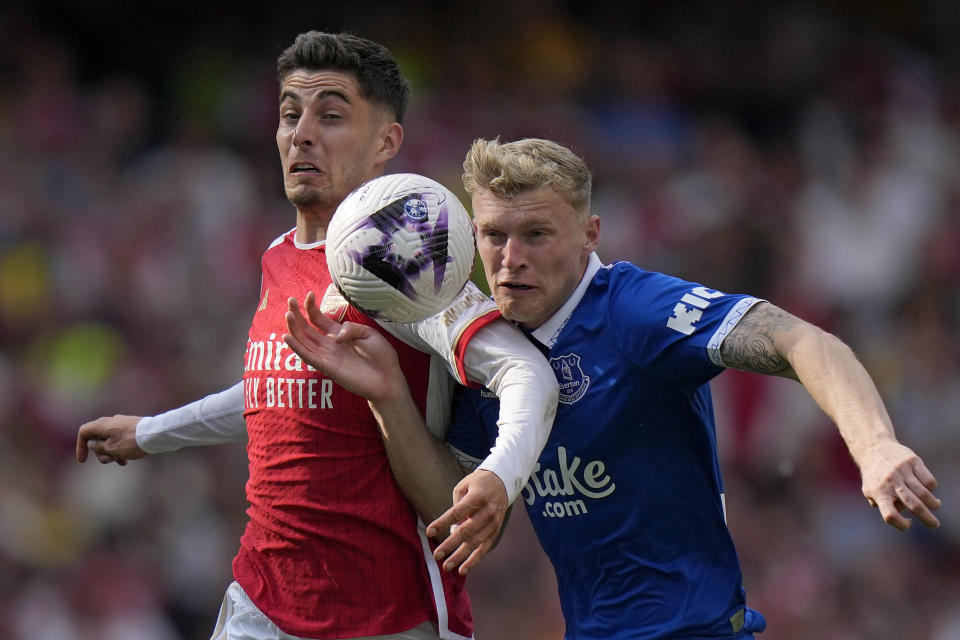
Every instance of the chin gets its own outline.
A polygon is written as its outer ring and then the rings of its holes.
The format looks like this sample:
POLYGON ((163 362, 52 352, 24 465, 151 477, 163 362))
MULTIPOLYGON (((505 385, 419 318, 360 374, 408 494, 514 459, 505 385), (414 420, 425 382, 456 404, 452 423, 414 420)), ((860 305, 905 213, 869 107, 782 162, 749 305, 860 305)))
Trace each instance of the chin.
POLYGON ((286 196, 289 202, 296 207, 301 209, 314 207, 318 205, 323 205, 327 199, 322 192, 312 188, 306 188, 302 187, 294 187, 286 190, 286 196))
POLYGON ((529 314, 525 314, 508 303, 504 303, 502 304, 498 302, 498 306, 501 311, 501 315, 508 320, 520 324, 524 324, 531 319, 529 314))

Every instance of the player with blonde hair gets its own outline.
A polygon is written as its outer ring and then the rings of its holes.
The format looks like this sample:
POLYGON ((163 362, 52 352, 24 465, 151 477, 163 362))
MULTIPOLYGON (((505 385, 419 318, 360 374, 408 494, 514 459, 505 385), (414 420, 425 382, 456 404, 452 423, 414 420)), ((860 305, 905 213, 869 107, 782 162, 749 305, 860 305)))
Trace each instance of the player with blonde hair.
MULTIPOLYGON (((904 511, 932 529, 938 526, 935 478, 912 450, 900 443, 874 384, 851 350, 837 338, 763 300, 748 295, 728 293, 622 262, 604 265, 595 252, 600 240, 600 218, 589 211, 591 175, 584 161, 568 148, 548 140, 528 139, 518 141, 476 140, 464 161, 464 183, 471 196, 480 257, 496 306, 545 352, 560 387, 559 406, 552 432, 522 497, 540 542, 555 568, 568 639, 751 638, 766 627, 762 615, 747 606, 739 562, 727 525, 709 381, 728 367, 798 380, 836 425, 861 473, 863 495, 890 525, 905 530, 911 523, 904 511)), ((393 359, 368 343, 360 351, 352 347, 350 328, 314 330, 294 309, 288 317, 291 346, 309 361, 340 377, 376 368, 381 378, 393 378, 393 359), (318 358, 323 349, 338 356, 318 358)), ((497 399, 482 390, 463 390, 447 437, 450 450, 433 449, 470 467, 488 454, 496 433, 497 399)), ((379 413, 383 428, 401 438, 425 430, 412 412, 379 413)), ((466 552, 445 541, 434 552, 453 570, 466 552)), ((396 407, 402 388, 387 386, 376 391, 373 403, 396 407)), ((455 508, 432 524, 436 532, 458 521, 455 508)), ((309 320, 323 324, 327 321, 309 313, 309 320)))

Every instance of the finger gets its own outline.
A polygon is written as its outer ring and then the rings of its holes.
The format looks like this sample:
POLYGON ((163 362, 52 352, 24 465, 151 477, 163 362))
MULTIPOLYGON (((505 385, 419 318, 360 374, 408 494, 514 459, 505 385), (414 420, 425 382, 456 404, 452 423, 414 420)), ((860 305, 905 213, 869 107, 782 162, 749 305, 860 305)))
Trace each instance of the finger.
POLYGON ((914 473, 918 480, 931 492, 937 488, 937 481, 933 474, 928 469, 921 459, 917 458, 913 465, 914 473))
POLYGON ((101 464, 106 464, 113 461, 114 459, 112 455, 106 452, 104 442, 103 440, 90 438, 87 442, 88 451, 94 454, 94 455, 101 464))
POLYGON ((298 347, 296 350, 301 357, 306 357, 305 351, 314 351, 321 352, 324 346, 324 341, 328 338, 309 323, 300 312, 299 308, 292 308, 285 313, 285 319, 289 333, 281 337, 286 341, 288 335, 296 339, 298 347))
POLYGON ((295 297, 290 297, 287 302, 288 306, 288 310, 291 315, 298 321, 303 320, 303 317, 298 299, 295 297))
POLYGON ((437 560, 444 560, 444 570, 451 570, 459 565, 469 557, 475 549, 485 546, 491 549, 498 530, 495 519, 488 518, 484 521, 479 521, 472 519, 468 519, 459 524, 454 526, 451 535, 436 548, 434 555, 437 560))
POLYGON ((906 487, 913 494, 928 508, 932 511, 941 507, 941 501, 932 492, 936 487, 936 482, 934 478, 932 487, 922 478, 919 473, 913 477, 908 476, 906 479, 906 487))
POLYGON ((465 478, 455 485, 452 495, 453 504, 456 505, 460 503, 466 497, 469 492, 470 487, 465 478))
POLYGON ((490 548, 488 545, 482 545, 474 550, 472 554, 468 558, 459 568, 458 571, 460 575, 467 575, 479 562, 486 554, 490 548))
MULTIPOLYGON (((482 531, 468 537, 460 543, 443 563, 444 570, 451 571, 459 567, 460 575, 466 575, 493 546, 495 532, 488 527, 484 527, 482 531)), ((447 540, 444 544, 455 544, 447 540)))
POLYGON ((497 533, 495 529, 485 529, 483 535, 475 535, 473 539, 466 542, 458 549, 462 554, 451 558, 451 562, 443 564, 446 570, 452 570, 463 556, 462 553, 467 555, 459 565, 459 574, 465 575, 478 564, 480 560, 494 547, 496 540, 497 533))
POLYGON ((286 323, 289 331, 300 338, 304 338, 310 336, 311 332, 315 330, 302 313, 299 303, 296 298, 288 298, 288 310, 285 316, 286 323))
POLYGON ((82 463, 86 461, 89 452, 87 444, 87 438, 83 432, 83 426, 78 434, 76 448, 76 457, 78 462, 82 463))
POLYGON ((461 516, 459 510, 459 505, 454 505, 435 520, 428 525, 426 531, 428 537, 437 537, 442 532, 446 532, 450 530, 452 526, 457 525, 463 520, 465 516, 461 516))
POLYGON ((930 506, 935 509, 939 506, 939 501, 924 487, 916 479, 908 480, 908 486, 896 486, 895 492, 903 506, 923 524, 929 528, 934 529, 940 527, 940 522, 932 512, 930 506))
POLYGON ((302 315, 299 314, 299 310, 295 311, 287 311, 285 315, 285 320, 289 334, 295 337, 302 345, 304 340, 308 339, 310 329, 302 315))
POLYGON ((341 325, 321 312, 314 293, 311 291, 306 295, 304 306, 307 316, 311 323, 317 327, 322 332, 329 335, 333 335, 339 331, 341 325))
POLYGON ((435 537, 457 525, 466 519, 479 517, 481 510, 487 505, 488 501, 484 499, 480 492, 470 492, 470 484, 467 480, 468 476, 454 486, 452 498, 453 506, 433 522, 428 525, 426 534, 430 537, 435 537))
POLYGON ((340 325, 339 330, 335 335, 335 339, 338 343, 349 342, 355 340, 361 340, 369 335, 370 328, 361 324, 347 321, 340 325))
MULTIPOLYGON (((434 552, 434 556, 438 561, 451 557, 472 535, 471 527, 473 523, 469 520, 465 520, 450 526, 450 533, 437 547, 434 552)), ((439 530, 444 532, 444 529, 439 530)))
POLYGON ((322 370, 322 364, 318 357, 314 354, 299 340, 293 334, 283 334, 282 338, 287 345, 306 362, 316 368, 322 370))
POLYGON ((877 506, 884 521, 902 531, 907 530, 911 525, 911 521, 900 513, 900 510, 895 503, 895 501, 888 496, 880 496, 875 499, 877 506))
POLYGON ((470 557, 474 550, 474 547, 468 544, 462 544, 443 562, 443 569, 446 571, 452 571, 459 568, 470 557))

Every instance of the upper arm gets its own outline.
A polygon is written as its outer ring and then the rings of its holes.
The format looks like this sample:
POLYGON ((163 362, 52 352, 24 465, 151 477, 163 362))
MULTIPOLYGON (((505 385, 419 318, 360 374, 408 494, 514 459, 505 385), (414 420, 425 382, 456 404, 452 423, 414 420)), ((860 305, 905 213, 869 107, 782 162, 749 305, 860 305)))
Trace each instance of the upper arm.
POLYGON ((816 330, 813 326, 768 302, 760 302, 748 311, 736 326, 724 339, 720 348, 720 354, 724 364, 729 367, 745 371, 770 375, 775 375, 796 380, 798 379, 789 361, 789 355, 794 345, 811 330, 816 330))

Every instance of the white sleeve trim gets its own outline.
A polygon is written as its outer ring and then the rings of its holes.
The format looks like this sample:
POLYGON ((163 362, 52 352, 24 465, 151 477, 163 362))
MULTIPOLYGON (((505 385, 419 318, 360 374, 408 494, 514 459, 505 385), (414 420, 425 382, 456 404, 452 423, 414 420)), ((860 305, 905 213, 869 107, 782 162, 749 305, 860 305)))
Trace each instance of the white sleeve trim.
POLYGON ((246 426, 244 415, 243 383, 239 382, 232 387, 189 404, 155 416, 141 418, 136 427, 136 438, 138 446, 144 451, 151 454, 173 451, 183 447, 240 442, 246 437, 246 426))
POLYGON ((712 363, 717 366, 726 368, 727 366, 723 361, 721 356, 720 349, 723 341, 730 332, 735 328, 745 315, 754 305, 764 300, 752 297, 747 297, 740 300, 728 313, 710 340, 707 347, 709 357, 712 363))

